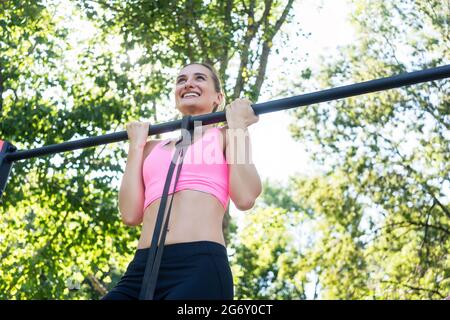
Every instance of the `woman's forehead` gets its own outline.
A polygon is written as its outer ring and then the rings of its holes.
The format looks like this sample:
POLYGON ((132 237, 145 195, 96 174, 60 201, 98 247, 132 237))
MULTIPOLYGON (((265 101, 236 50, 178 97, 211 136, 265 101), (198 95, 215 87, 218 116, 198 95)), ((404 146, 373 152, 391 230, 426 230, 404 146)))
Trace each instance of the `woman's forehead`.
POLYGON ((193 74, 197 73, 201 73, 206 75, 210 75, 209 69, 201 65, 195 64, 191 64, 193 65, 189 65, 180 70, 178 76, 185 75, 193 74))

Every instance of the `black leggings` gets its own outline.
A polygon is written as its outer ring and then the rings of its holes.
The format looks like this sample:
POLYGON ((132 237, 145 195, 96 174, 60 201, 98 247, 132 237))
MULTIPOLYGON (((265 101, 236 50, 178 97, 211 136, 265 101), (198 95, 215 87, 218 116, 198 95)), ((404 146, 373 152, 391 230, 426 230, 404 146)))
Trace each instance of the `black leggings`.
MULTIPOLYGON (((204 300, 208 299, 219 300, 233 300, 233 280, 226 249, 223 245, 210 241, 197 241, 195 242, 180 243, 165 245, 154 296, 154 300, 187 300, 191 299, 204 300)), ((143 279, 149 248, 137 249, 134 257, 120 281, 102 300, 133 300, 138 299, 143 279)))

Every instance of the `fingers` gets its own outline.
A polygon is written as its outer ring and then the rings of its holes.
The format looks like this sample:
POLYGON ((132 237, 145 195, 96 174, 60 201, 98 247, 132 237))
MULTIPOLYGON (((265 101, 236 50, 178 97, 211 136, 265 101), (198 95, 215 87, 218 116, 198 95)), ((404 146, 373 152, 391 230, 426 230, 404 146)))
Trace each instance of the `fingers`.
POLYGON ((249 99, 245 97, 243 98, 238 98, 233 101, 232 104, 239 103, 239 102, 253 104, 253 102, 249 99))
POLYGON ((146 141, 148 136, 150 123, 148 122, 142 122, 134 121, 127 123, 126 129, 128 136, 128 137, 131 143, 140 146, 145 146, 146 141))
POLYGON ((129 129, 141 129, 146 128, 148 129, 150 125, 150 122, 143 122, 134 121, 127 123, 126 128, 129 129))
POLYGON ((250 99, 246 98, 238 98, 225 107, 225 110, 234 109, 234 107, 238 106, 242 106, 251 107, 251 106, 253 103, 250 99))
POLYGON ((240 101, 246 102, 250 104, 254 104, 253 103, 250 99, 243 97, 245 98, 241 98, 240 101))

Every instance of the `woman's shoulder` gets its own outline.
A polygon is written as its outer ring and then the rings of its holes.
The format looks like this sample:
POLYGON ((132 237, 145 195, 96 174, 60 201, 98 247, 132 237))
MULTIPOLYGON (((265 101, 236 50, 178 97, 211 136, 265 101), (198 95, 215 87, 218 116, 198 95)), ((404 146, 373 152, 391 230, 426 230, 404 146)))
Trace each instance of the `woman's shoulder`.
POLYGON ((165 140, 159 139, 151 139, 146 142, 145 148, 153 148, 155 146, 159 143, 165 140))
POLYGON ((144 159, 149 155, 154 148, 156 146, 163 141, 165 141, 166 140, 158 139, 152 139, 147 141, 144 147, 144 159))
POLYGON ((222 135, 225 135, 226 134, 226 130, 229 128, 225 125, 223 125, 221 126, 214 127, 219 130, 222 135))
POLYGON ((216 134, 220 134, 222 139, 223 140, 224 140, 226 136, 226 132, 227 126, 212 126, 208 128, 207 128, 204 134, 212 134, 210 133, 216 134))
POLYGON ((227 143, 227 132, 226 130, 228 129, 227 125, 222 125, 224 126, 218 126, 216 127, 220 133, 220 140, 222 144, 222 149, 225 155, 225 151, 227 143))

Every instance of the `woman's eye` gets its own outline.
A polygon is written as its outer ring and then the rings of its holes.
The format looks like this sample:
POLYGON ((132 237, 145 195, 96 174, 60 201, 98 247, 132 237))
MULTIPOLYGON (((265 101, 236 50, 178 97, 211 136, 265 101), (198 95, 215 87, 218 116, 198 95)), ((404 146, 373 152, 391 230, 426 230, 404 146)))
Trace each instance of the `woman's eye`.
MULTIPOLYGON (((200 80, 205 81, 206 79, 206 77, 204 76, 198 75, 200 76, 196 76, 196 80, 200 80)), ((176 83, 179 84, 186 82, 186 79, 185 78, 181 78, 179 79, 178 79, 176 83)))

